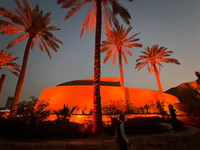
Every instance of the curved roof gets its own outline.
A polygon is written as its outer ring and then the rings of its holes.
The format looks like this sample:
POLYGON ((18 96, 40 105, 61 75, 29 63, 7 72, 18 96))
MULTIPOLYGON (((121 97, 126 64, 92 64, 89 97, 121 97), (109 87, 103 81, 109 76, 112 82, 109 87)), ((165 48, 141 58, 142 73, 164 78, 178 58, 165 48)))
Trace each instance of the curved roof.
MULTIPOLYGON (((65 86, 80 85, 93 85, 93 78, 88 78, 90 79, 84 79, 71 81, 63 83, 62 83, 56 86, 65 86)), ((108 77, 106 78, 101 78, 100 85, 101 86, 115 86, 119 87, 120 85, 119 79, 115 77, 108 77)))

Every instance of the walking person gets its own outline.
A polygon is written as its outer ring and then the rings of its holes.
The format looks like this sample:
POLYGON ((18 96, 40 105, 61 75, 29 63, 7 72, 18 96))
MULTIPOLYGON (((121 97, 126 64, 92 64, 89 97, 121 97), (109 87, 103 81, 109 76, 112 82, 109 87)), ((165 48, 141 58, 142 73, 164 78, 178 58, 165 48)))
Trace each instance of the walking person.
POLYGON ((128 147, 132 147, 127 138, 125 134, 124 126, 124 122, 125 118, 124 115, 120 115, 119 117, 119 121, 115 131, 115 134, 116 140, 119 145, 121 150, 128 150, 128 147))

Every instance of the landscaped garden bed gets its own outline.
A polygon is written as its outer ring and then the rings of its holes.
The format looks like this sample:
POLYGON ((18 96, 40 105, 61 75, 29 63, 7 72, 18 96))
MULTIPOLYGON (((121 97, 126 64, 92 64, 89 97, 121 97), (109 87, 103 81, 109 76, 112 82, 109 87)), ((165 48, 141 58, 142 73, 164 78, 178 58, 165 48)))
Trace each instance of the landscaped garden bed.
MULTIPOLYGON (((0 119, 0 136, 4 138, 16 140, 25 139, 27 140, 32 139, 67 139, 88 138, 91 134, 92 136, 92 123, 84 124, 80 124, 71 122, 67 122, 45 121, 38 124, 27 124, 22 120, 19 118, 15 118, 17 119, 0 119)), ((125 123, 126 134, 128 135, 141 134, 147 134, 162 133, 167 131, 166 129, 162 128, 162 126, 158 123, 168 123, 173 125, 173 130, 177 131, 178 130, 183 130, 184 126, 183 122, 176 120, 178 121, 173 121, 170 119, 166 119, 158 117, 148 117, 144 118, 142 117, 138 117, 136 118, 128 119, 125 123)), ((109 136, 113 136, 115 132, 115 129, 116 125, 112 124, 113 125, 108 125, 103 127, 104 133, 105 133, 109 136)))

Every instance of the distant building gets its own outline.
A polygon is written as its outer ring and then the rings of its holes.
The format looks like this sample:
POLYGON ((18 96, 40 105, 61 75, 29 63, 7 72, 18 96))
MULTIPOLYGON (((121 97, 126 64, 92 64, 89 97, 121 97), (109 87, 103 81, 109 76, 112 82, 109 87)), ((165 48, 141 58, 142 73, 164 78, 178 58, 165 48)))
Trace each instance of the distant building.
POLYGON ((7 118, 8 114, 9 114, 10 110, 14 97, 8 97, 6 104, 4 108, 2 106, 0 109, 0 117, 2 117, 7 118))
MULTIPOLYGON (((63 108, 64 104, 71 108, 77 105, 79 109, 80 112, 85 110, 87 109, 86 113, 90 113, 88 112, 93 109, 93 93, 94 89, 93 82, 93 78, 89 78, 91 79, 84 79, 66 82, 53 87, 49 87, 42 90, 41 94, 40 94, 38 102, 42 101, 43 100, 47 100, 50 104, 50 108, 53 110, 57 110, 63 108)), ((119 78, 114 77, 110 77, 108 78, 101 78, 100 84, 101 98, 101 103, 102 105, 111 100, 116 102, 122 100, 122 90, 120 84, 119 78)), ((125 87, 125 94, 126 100, 130 102, 135 107, 143 107, 147 104, 149 104, 158 99, 158 92, 156 91, 144 89, 131 88, 125 87)), ((179 102, 178 98, 172 95, 164 93, 165 99, 167 104, 170 104, 179 103, 179 102)))
POLYGON ((11 108, 14 97, 8 97, 5 107, 6 108, 11 108))

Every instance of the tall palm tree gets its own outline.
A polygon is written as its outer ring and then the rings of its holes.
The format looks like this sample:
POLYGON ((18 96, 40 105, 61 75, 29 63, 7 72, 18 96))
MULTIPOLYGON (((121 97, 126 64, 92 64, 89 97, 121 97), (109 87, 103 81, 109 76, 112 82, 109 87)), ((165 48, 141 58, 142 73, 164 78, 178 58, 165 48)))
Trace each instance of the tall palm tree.
POLYGON ((136 60, 136 62, 138 62, 135 67, 136 70, 137 68, 139 72, 140 70, 140 69, 147 65, 147 70, 148 68, 149 73, 154 72, 156 78, 159 91, 160 97, 160 101, 162 109, 164 110, 164 105, 165 101, 161 84, 159 76, 159 73, 161 69, 162 65, 161 63, 169 63, 180 64, 177 59, 171 58, 166 58, 174 51, 168 51, 167 48, 163 47, 158 48, 160 47, 157 45, 153 45, 151 48, 151 50, 147 45, 147 48, 145 48, 145 51, 140 51, 144 54, 142 55, 138 55, 139 59, 136 60), (159 67, 159 70, 156 68, 159 67))
MULTIPOLYGON (((129 24, 130 15, 127 10, 118 3, 117 0, 57 0, 57 4, 62 4, 62 8, 68 8, 72 7, 70 11, 68 13, 65 18, 65 20, 72 16, 74 14, 79 10, 86 4, 90 2, 94 3, 93 4, 91 8, 88 12, 88 15, 84 21, 82 26, 82 30, 80 36, 81 38, 88 25, 90 22, 89 29, 91 33, 96 21, 95 41, 95 45, 94 72, 94 95, 93 99, 94 103, 93 120, 93 133, 101 133, 102 131, 102 120, 101 103, 100 88, 100 84, 99 86, 101 72, 100 71, 101 66, 100 63, 100 51, 102 20, 102 16, 103 14, 104 23, 104 27, 107 32, 108 28, 108 25, 112 26, 111 22, 113 22, 117 27, 118 25, 118 21, 116 17, 114 15, 119 14, 126 23, 129 24), (110 5, 111 7, 113 9, 110 9, 110 5)), ((129 2, 134 1, 132 0, 128 0, 129 2)))
POLYGON ((50 58, 51 58, 48 48, 49 47, 55 51, 56 52, 59 47, 57 43, 57 42, 62 44, 62 42, 55 37, 53 35, 50 31, 56 30, 60 30, 60 29, 54 26, 46 26, 50 24, 50 22, 51 18, 49 17, 51 13, 50 12, 44 15, 43 16, 43 11, 39 11, 39 6, 38 4, 31 10, 27 1, 28 0, 23 0, 24 6, 25 7, 22 6, 18 0, 15 0, 16 3, 18 7, 18 11, 16 8, 15 10, 16 14, 14 13, 8 9, 0 7, 0 15, 5 18, 12 22, 10 22, 2 20, 0 20, 0 30, 2 34, 7 34, 26 33, 26 35, 21 35, 17 38, 13 40, 8 44, 7 49, 10 48, 17 43, 23 40, 28 39, 28 41, 26 45, 24 54, 23 59, 22 66, 18 81, 17 83, 13 101, 10 114, 10 117, 15 116, 19 99, 20 94, 23 84, 29 53, 30 49, 32 49, 35 41, 42 52, 43 52, 43 48, 44 48, 50 58))
POLYGON ((131 30, 132 28, 130 25, 127 30, 121 24, 121 27, 119 27, 113 28, 112 32, 110 29, 106 34, 107 38, 107 40, 102 42, 101 47, 101 53, 107 52, 105 57, 103 63, 106 63, 109 58, 114 54, 112 64, 113 66, 114 64, 118 53, 119 59, 119 67, 121 84, 122 92, 122 99, 123 103, 127 103, 124 101, 126 100, 125 96, 124 85, 124 80, 122 62, 122 56, 123 56, 125 63, 128 64, 127 58, 126 57, 125 52, 132 56, 132 54, 128 49, 128 48, 137 47, 142 47, 142 44, 138 43, 134 43, 140 39, 137 38, 136 40, 135 36, 136 36, 140 33, 135 34, 132 36, 128 38, 127 36, 131 30))
MULTIPOLYGON (((7 71, 9 71, 17 76, 19 76, 18 72, 20 72, 20 66, 13 62, 14 61, 18 59, 18 57, 14 57, 12 53, 8 54, 7 55, 7 51, 1 50, 0 53, 0 69, 4 68, 8 68, 9 70, 7 71)), ((5 74, 2 74, 1 78, 0 79, 0 94, 1 92, 1 88, 2 90, 3 83, 5 79, 5 74)))

